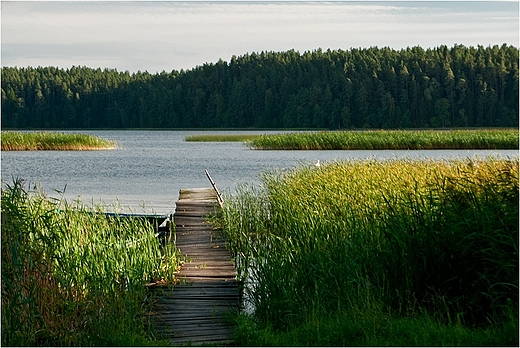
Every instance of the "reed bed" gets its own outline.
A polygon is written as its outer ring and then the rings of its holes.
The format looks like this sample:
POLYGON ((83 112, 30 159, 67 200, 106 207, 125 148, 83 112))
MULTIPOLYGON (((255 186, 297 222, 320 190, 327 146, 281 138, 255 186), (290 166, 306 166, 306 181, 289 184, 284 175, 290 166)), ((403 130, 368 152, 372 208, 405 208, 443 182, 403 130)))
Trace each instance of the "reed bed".
POLYGON ((155 280, 171 280, 179 258, 173 247, 161 248, 151 225, 143 220, 106 216, 100 207, 88 209, 78 202, 72 204, 48 198, 39 190, 27 192, 18 180, 12 185, 3 186, 1 203, 2 213, 2 286, 2 346, 24 346, 149 345, 152 340, 150 333, 153 328, 145 317, 150 304, 145 284, 155 280))
POLYGON ((480 129, 478 130, 416 130, 412 131, 404 130, 349 131, 307 132, 262 135, 249 141, 248 145, 252 148, 260 150, 367 150, 400 149, 415 149, 419 150, 432 149, 519 149, 519 134, 518 129, 480 129))
POLYGON ((200 135, 190 135, 185 137, 185 141, 190 142, 247 142, 260 137, 260 135, 242 134, 202 134, 200 135))
POLYGON ((30 132, 8 131, 1 131, 1 151, 21 151, 44 150, 92 150, 111 149, 116 148, 116 142, 109 140, 100 138, 93 135, 76 133, 44 132, 30 132))
POLYGON ((245 326, 239 326, 237 342, 241 344, 353 345, 518 345, 518 315, 519 159, 487 159, 445 161, 377 160, 336 162, 316 167, 304 166, 292 171, 264 173, 260 187, 241 186, 233 196, 226 197, 223 213, 223 224, 239 266, 239 275, 247 284, 245 296, 254 312, 252 319, 245 319, 245 326))

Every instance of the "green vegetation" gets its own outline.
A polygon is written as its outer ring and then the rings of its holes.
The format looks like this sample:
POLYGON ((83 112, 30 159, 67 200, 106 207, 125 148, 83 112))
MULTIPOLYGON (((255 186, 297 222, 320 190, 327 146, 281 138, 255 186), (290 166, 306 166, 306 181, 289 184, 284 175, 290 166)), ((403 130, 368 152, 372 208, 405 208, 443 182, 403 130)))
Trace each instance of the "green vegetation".
POLYGON ((372 160, 329 163, 320 167, 304 166, 292 171, 277 171, 263 175, 261 187, 243 186, 225 200, 222 223, 238 262, 240 278, 249 282, 244 294, 255 310, 253 314, 239 316, 236 343, 240 345, 397 346, 481 345, 519 346, 518 322, 519 160, 490 159, 435 161, 390 160, 381 162, 372 160))
POLYGON ((42 192, 27 192, 18 181, 11 186, 3 187, 1 204, 2 312, 1 317, 3 346, 136 346, 165 343, 153 341, 150 333, 152 328, 145 315, 152 304, 144 284, 153 280, 172 280, 175 268, 178 263, 178 254, 170 247, 160 248, 152 226, 144 220, 105 216, 99 208, 86 208, 76 201, 73 205, 45 197, 42 192))
POLYGON ((519 129, 499 130, 481 130, 406 131, 397 130, 393 131, 382 130, 378 131, 358 131, 293 133, 264 135, 250 140, 249 145, 255 149, 298 150, 343 150, 372 149, 376 150, 383 149, 519 149, 519 129))
POLYGON ((158 73, 139 72, 132 74, 111 69, 93 69, 85 67, 74 67, 65 70, 52 67, 2 67, 1 72, 1 123, 4 128, 18 129, 139 128, 209 128, 372 129, 475 127, 519 127, 519 58, 518 47, 504 45, 487 47, 445 46, 425 49, 417 46, 396 51, 388 47, 354 48, 347 50, 318 50, 301 53, 294 51, 253 53, 199 66, 193 69, 158 73))
POLYGON ((261 136, 259 135, 237 134, 202 134, 200 135, 191 135, 185 137, 185 141, 192 142, 248 142, 261 136))
POLYGON ((7 131, 1 131, 1 151, 8 151, 33 150, 87 150, 110 149, 115 148, 115 142, 97 137, 93 135, 73 133, 47 132, 29 132, 7 131))

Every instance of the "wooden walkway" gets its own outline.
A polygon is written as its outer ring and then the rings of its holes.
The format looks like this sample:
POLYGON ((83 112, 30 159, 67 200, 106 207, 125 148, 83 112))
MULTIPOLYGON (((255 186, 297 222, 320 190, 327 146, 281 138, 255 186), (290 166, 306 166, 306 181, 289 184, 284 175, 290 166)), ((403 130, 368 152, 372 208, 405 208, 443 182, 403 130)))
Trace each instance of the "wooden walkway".
POLYGON ((214 229, 205 221, 208 214, 214 213, 219 208, 215 189, 191 189, 180 191, 179 199, 176 203, 176 211, 174 215, 174 220, 176 227, 176 244, 186 261, 182 266, 177 275, 178 283, 172 288, 162 287, 156 287, 157 295, 157 301, 155 305, 156 318, 155 325, 160 336, 171 339, 173 344, 178 345, 190 344, 194 345, 209 344, 223 345, 230 342, 233 328, 226 320, 226 314, 232 311, 238 311, 240 302, 235 267, 220 231, 214 229))

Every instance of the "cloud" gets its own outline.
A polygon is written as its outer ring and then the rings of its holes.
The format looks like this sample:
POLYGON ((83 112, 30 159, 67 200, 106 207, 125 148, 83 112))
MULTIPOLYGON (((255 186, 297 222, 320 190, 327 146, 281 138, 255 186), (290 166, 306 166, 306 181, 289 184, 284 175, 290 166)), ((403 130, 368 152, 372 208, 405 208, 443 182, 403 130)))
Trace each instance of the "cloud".
POLYGON ((389 46, 397 49, 417 45, 431 47, 446 44, 484 45, 508 43, 518 45, 518 3, 381 2, 280 2, 2 2, 2 66, 49 65, 65 67, 73 65, 85 65, 95 67, 110 67, 129 71, 146 70, 151 72, 187 69, 220 59, 229 60, 232 55, 240 55, 254 51, 312 50, 317 48, 348 49, 352 47, 389 46))

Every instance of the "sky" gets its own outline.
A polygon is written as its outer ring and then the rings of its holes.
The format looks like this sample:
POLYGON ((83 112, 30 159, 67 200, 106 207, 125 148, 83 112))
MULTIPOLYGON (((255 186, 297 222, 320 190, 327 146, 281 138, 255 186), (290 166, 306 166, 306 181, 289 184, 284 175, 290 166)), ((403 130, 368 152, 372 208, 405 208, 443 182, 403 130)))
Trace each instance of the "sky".
POLYGON ((1 1, 1 66, 53 66, 64 68, 75 66, 108 68, 131 72, 146 71, 153 73, 191 68, 220 60, 230 61, 231 57, 253 52, 297 50, 301 53, 314 50, 362 48, 374 46, 398 49, 416 46, 431 48, 446 45, 462 44, 468 46, 504 44, 519 46, 519 1, 445 1, 379 1, 230 1, 1 1))

